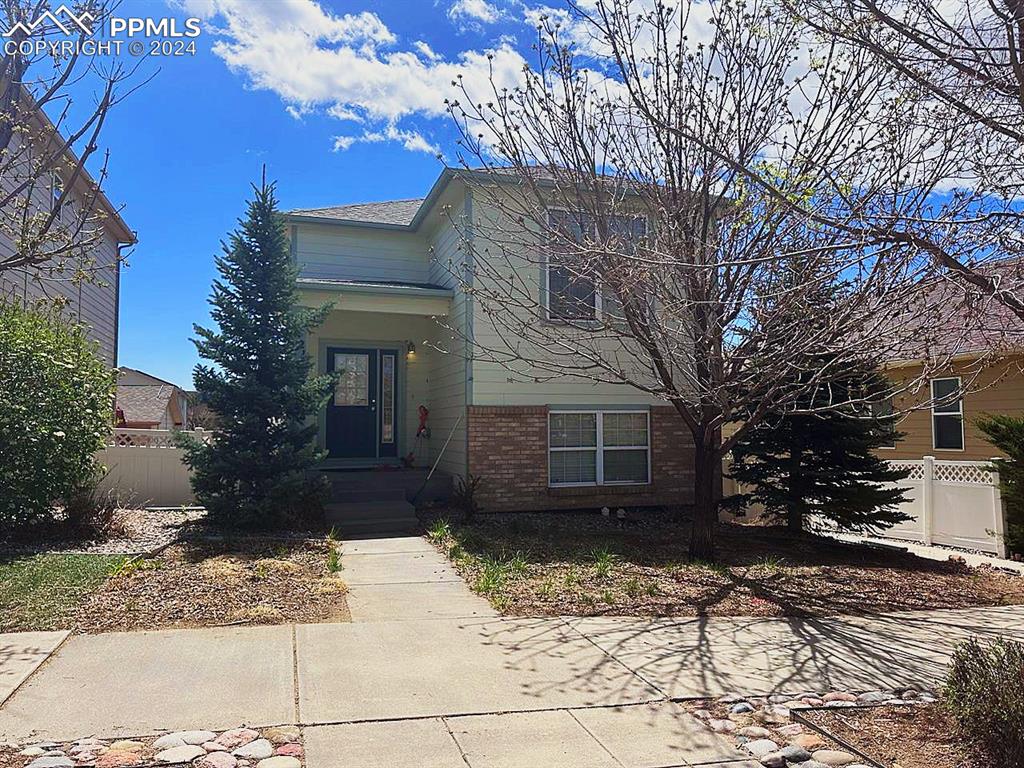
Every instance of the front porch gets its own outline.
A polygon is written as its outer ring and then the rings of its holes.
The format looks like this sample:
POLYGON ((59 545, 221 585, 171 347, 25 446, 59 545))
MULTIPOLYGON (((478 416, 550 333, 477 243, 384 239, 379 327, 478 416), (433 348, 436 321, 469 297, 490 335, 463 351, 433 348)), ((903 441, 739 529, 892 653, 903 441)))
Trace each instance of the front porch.
POLYGON ((431 473, 428 468, 401 468, 388 465, 381 465, 373 469, 354 469, 321 467, 320 472, 329 480, 331 487, 330 501, 325 508, 325 517, 327 524, 338 529, 345 536, 415 533, 419 527, 415 505, 431 501, 444 501, 452 495, 453 477, 440 469, 431 473))

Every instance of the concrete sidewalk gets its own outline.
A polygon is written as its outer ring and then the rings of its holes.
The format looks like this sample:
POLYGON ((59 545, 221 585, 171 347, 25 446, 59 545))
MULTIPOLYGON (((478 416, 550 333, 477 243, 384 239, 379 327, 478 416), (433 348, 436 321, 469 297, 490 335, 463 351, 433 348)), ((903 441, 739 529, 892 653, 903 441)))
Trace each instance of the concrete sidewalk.
POLYGON ((350 581, 353 623, 179 630, 72 637, 0 709, 0 740, 63 739, 93 734, 107 737, 143 735, 165 730, 293 723, 305 725, 309 768, 400 765, 485 768, 541 764, 566 768, 597 766, 744 765, 731 744, 708 732, 674 702, 740 691, 744 694, 936 686, 955 643, 971 635, 1024 637, 1024 606, 821 619, 699 618, 499 618, 456 577, 446 562, 421 539, 345 543, 342 576, 350 581))

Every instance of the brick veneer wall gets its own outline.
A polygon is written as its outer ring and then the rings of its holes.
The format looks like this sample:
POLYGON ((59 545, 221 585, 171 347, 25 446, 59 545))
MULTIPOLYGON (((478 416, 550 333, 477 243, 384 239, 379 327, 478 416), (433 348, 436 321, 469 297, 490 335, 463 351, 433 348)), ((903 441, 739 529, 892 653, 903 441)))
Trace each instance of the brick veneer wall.
POLYGON ((481 508, 485 511, 519 511, 610 506, 632 506, 690 504, 693 500, 693 446, 690 434, 673 407, 655 407, 651 409, 651 485, 548 488, 548 406, 469 406, 468 411, 468 473, 483 478, 478 491, 481 508))

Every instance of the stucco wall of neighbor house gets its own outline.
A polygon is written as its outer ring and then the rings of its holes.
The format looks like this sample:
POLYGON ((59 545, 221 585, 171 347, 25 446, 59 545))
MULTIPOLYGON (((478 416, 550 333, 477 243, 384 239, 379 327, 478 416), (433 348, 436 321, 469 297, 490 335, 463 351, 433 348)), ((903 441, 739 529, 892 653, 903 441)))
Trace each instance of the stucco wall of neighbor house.
POLYGON ((549 407, 543 406, 474 406, 469 406, 469 473, 481 479, 477 496, 484 511, 524 511, 559 509, 692 504, 694 499, 694 453, 692 440, 684 424, 671 407, 655 407, 650 410, 651 484, 565 487, 549 487, 548 442, 549 407))
MULTIPOLYGON (((984 435, 976 425, 977 419, 985 413, 1024 416, 1024 358, 1013 358, 988 365, 978 373, 976 363, 959 363, 942 372, 934 374, 932 378, 961 376, 969 390, 963 399, 964 429, 964 450, 937 449, 933 447, 932 416, 930 407, 910 411, 897 423, 897 430, 906 434, 893 449, 879 449, 878 456, 888 459, 919 459, 926 455, 945 460, 960 460, 981 461, 1000 455, 999 451, 985 440, 984 435)), ((917 394, 908 394, 897 398, 896 408, 901 411, 929 401, 929 388, 917 394)), ((897 381, 911 379, 920 373, 920 366, 891 370, 890 377, 897 381)))
MULTIPOLYGON (((615 405, 659 404, 663 402, 630 385, 608 381, 595 382, 591 378, 568 375, 553 375, 549 369, 518 365, 509 366, 487 358, 486 349, 508 349, 507 341, 515 343, 508 331, 495 324, 481 302, 474 303, 473 319, 474 335, 479 347, 473 363, 472 405, 563 405, 586 404, 615 405)), ((518 258, 503 240, 504 234, 515 227, 486 194, 475 193, 473 208, 474 248, 478 260, 494 270, 494 276, 487 285, 496 285, 516 279, 516 285, 529 292, 532 301, 543 303, 544 273, 537 252, 537 236, 527 231, 523 233, 523 252, 531 251, 534 255, 518 258)), ((605 360, 620 360, 625 367, 633 365, 636 379, 650 380, 638 361, 623 353, 621 340, 603 339, 595 345, 605 360)), ((532 360, 544 359, 557 360, 556 351, 550 347, 534 346, 522 343, 523 355, 532 360)), ((577 354, 563 352, 569 365, 579 365, 581 356, 577 354)), ((552 325, 552 332, 586 334, 580 331, 552 325)), ((529 322, 544 322, 530 317, 529 322)), ((507 312, 517 311, 508 306, 507 312)))
MULTIPOLYGON (((89 264, 67 263, 63 265, 53 262, 35 267, 0 271, 0 297, 30 303, 40 299, 57 300, 63 305, 64 315, 70 320, 87 325, 90 329, 90 335, 99 345, 102 358, 112 367, 116 365, 118 297, 118 254, 116 238, 105 224, 102 238, 93 253, 89 264), (77 279, 77 271, 84 266, 89 269, 90 280, 77 279)), ((33 203, 38 211, 49 211, 51 202, 50 190, 37 187, 33 192, 33 203)), ((14 245, 5 232, 0 231, 0 257, 14 254, 14 245)), ((82 200, 73 193, 65 204, 74 207, 82 200)))

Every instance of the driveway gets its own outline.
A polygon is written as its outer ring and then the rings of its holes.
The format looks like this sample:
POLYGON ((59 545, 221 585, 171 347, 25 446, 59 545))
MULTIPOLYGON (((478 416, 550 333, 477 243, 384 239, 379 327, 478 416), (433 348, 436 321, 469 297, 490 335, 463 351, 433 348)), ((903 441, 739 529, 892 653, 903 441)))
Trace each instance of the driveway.
POLYGON ((0 740, 65 739, 84 735, 133 736, 168 730, 296 723, 304 725, 309 768, 364 766, 595 766, 746 765, 731 743, 708 732, 676 703, 681 699, 725 694, 817 691, 939 684, 949 654, 958 641, 972 634, 1024 636, 1024 608, 1016 607, 827 619, 686 618, 679 620, 615 618, 500 618, 459 580, 445 560, 420 538, 346 543, 343 575, 350 584, 353 623, 204 629, 73 636, 0 708, 0 740))

